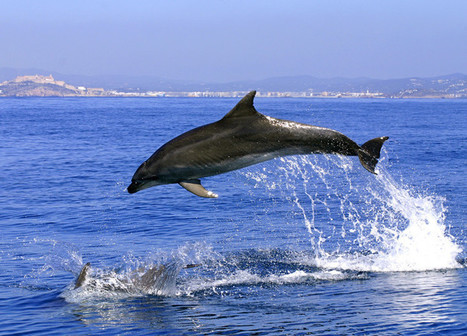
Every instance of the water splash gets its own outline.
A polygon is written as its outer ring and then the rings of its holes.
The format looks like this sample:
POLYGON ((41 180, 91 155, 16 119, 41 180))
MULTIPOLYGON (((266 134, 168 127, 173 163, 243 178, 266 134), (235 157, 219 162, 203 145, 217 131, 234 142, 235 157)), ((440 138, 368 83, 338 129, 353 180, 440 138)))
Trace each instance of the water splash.
MULTIPOLYGON (((123 257, 122 265, 110 268, 91 266, 82 285, 76 288, 75 282, 69 284, 61 295, 66 301, 79 303, 96 301, 116 298, 117 299, 150 295, 165 296, 172 296, 179 295, 180 291, 177 286, 177 280, 181 271, 189 266, 198 266, 202 262, 206 262, 210 259, 217 258, 211 247, 201 243, 183 245, 177 249, 169 252, 165 251, 156 251, 143 258, 129 254, 123 257)), ((82 262, 80 267, 72 272, 77 276, 84 265, 82 262)))
MULTIPOLYGON (((455 259, 462 252, 452 237, 446 224, 445 198, 439 196, 418 191, 413 187, 396 180, 381 164, 377 176, 369 174, 358 166, 355 160, 338 156, 298 156, 278 159, 270 166, 266 165, 261 169, 251 168, 240 173, 257 188, 266 189, 274 199, 279 198, 287 212, 297 214, 298 225, 305 225, 310 247, 307 251, 263 249, 241 250, 229 255, 216 252, 213 247, 204 243, 186 244, 168 254, 153 254, 144 258, 129 255, 124 258, 122 267, 110 269, 93 269, 92 281, 82 288, 74 289, 72 283, 62 295, 67 301, 82 302, 90 299, 153 295, 164 296, 194 295, 198 293, 217 294, 227 292, 238 286, 305 284, 314 281, 336 281, 367 277, 366 272, 421 271, 462 267, 455 259), (162 264, 165 268, 157 274, 150 286, 145 285, 143 279, 150 269, 158 270, 162 264), (189 272, 183 272, 183 266, 192 263, 202 265, 189 272)), ((273 210, 267 213, 277 216, 273 210)))
POLYGON ((246 286, 249 287, 249 291, 254 290, 251 286, 260 287, 264 285, 268 286, 275 285, 290 285, 315 283, 321 281, 339 281, 353 279, 365 279, 369 276, 363 272, 359 272, 343 270, 333 270, 319 269, 315 266, 309 265, 298 260, 305 260, 306 253, 291 250, 275 249, 248 249, 230 253, 210 262, 205 264, 190 276, 184 279, 179 288, 179 295, 193 295, 203 293, 208 295, 213 294, 228 295, 246 286))
POLYGON ((265 187, 272 193, 279 187, 282 194, 300 213, 309 235, 313 256, 302 261, 325 269, 342 269, 366 271, 418 271, 461 267, 456 258, 462 251, 449 233, 449 228, 446 224, 444 198, 436 195, 427 195, 401 182, 397 182, 381 163, 376 177, 354 167, 354 162, 351 158, 339 156, 300 156, 282 158, 276 161, 277 166, 270 170, 265 169, 260 173, 248 172, 244 175, 257 181, 257 186, 265 187))
POLYGON ((123 271, 111 269, 91 268, 84 282, 78 288, 74 288, 72 283, 63 296, 69 301, 82 301, 91 298, 104 298, 115 297, 119 298, 129 296, 159 295, 164 296, 172 295, 176 292, 175 286, 176 278, 182 267, 175 262, 167 264, 155 264, 143 266, 129 271, 123 271))

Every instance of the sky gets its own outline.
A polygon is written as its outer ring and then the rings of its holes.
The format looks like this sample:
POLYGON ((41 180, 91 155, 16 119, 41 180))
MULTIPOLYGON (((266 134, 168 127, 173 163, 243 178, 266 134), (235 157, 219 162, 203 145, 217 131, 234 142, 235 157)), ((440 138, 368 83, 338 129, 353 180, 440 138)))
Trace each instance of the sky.
POLYGON ((149 75, 168 79, 219 82, 262 79, 281 76, 307 75, 324 78, 343 77, 367 77, 381 79, 409 77, 426 77, 456 73, 467 73, 467 0, 282 0, 230 0, 136 0, 82 0, 78 1, 50 0, 0 0, 0 67, 15 68, 36 68, 68 74, 93 75, 149 75))

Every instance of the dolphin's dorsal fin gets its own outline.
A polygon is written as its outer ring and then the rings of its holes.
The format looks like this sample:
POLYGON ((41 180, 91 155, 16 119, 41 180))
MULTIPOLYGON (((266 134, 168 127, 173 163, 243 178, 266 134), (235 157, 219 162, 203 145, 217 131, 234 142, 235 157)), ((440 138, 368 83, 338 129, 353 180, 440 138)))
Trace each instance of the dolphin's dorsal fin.
POLYGON ((198 179, 192 179, 188 180, 179 182, 180 185, 188 191, 198 196, 208 198, 216 198, 219 196, 218 195, 212 192, 205 189, 201 184, 200 180, 198 179))
POLYGON ((256 94, 256 91, 250 91, 249 93, 242 98, 232 110, 225 115, 223 119, 238 118, 245 117, 257 116, 261 115, 256 110, 253 105, 253 101, 256 94))
POLYGON ((75 283, 75 289, 81 287, 85 281, 87 277, 90 268, 90 264, 89 262, 85 264, 81 270, 79 275, 75 283))

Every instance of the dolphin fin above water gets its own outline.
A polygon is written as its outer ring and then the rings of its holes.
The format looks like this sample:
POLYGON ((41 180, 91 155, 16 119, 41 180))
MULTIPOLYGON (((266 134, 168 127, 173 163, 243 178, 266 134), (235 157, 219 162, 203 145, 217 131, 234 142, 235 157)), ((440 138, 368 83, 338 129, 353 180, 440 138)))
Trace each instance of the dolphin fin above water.
POLYGON ((230 111, 222 118, 225 119, 235 118, 250 117, 261 117, 262 115, 255 109, 253 104, 255 95, 256 95, 256 91, 251 91, 240 100, 231 111, 230 111))
POLYGON ((81 270, 80 273, 75 282, 75 286, 74 287, 75 289, 80 287, 83 285, 87 278, 90 267, 90 263, 89 262, 85 264, 81 270))
POLYGON ((216 194, 207 190, 201 185, 200 178, 216 175, 239 169, 278 157, 305 154, 334 154, 352 156, 358 156, 363 167, 374 175, 382 145, 389 137, 381 137, 370 140, 360 146, 343 134, 331 129, 285 120, 278 119, 263 115, 256 110, 253 104, 256 91, 251 91, 236 104, 234 108, 221 119, 216 122, 193 129, 171 140, 159 148, 151 157, 141 164, 132 177, 132 182, 127 189, 130 194, 158 185, 177 183, 197 196, 208 198, 217 198, 216 194))

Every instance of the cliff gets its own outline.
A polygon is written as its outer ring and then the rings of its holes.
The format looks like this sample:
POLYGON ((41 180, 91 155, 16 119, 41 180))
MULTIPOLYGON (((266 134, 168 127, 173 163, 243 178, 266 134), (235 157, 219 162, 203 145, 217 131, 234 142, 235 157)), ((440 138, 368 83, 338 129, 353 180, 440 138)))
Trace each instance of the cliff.
POLYGON ((80 86, 78 87, 68 84, 63 81, 57 81, 51 76, 34 75, 32 76, 17 76, 14 80, 6 81, 0 84, 0 96, 15 96, 19 97, 34 96, 38 96, 42 97, 47 96, 58 96, 62 97, 67 96, 101 96, 105 95, 105 91, 100 88, 88 88, 80 86))

